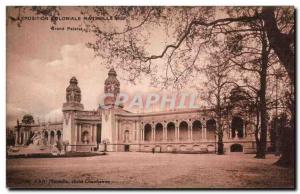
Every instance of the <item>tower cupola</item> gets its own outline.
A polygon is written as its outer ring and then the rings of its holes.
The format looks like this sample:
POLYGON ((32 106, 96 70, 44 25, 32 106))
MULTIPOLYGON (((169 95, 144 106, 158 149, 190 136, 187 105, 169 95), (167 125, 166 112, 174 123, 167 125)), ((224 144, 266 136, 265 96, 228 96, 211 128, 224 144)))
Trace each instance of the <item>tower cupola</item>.
POLYGON ((66 89, 66 103, 63 104, 63 110, 83 110, 83 105, 79 102, 81 102, 81 91, 78 85, 78 81, 77 81, 76 77, 73 76, 70 80, 69 82, 69 86, 66 89))
POLYGON ((117 74, 113 67, 111 68, 108 73, 108 76, 106 80, 105 79, 104 88, 104 92, 106 95, 105 100, 104 98, 104 103, 107 107, 107 105, 111 105, 114 106, 115 104, 116 98, 117 96, 120 92, 120 83, 118 79, 117 78, 117 74))

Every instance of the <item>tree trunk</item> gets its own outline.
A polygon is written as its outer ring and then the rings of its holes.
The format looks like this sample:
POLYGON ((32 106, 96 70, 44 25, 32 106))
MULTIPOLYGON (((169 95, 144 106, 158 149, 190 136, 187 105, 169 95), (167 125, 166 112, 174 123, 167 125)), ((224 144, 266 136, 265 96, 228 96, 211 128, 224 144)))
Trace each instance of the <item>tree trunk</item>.
POLYGON ((282 135, 283 135, 282 139, 282 154, 280 158, 275 164, 279 166, 286 167, 293 167, 295 163, 295 158, 294 135, 294 129, 290 127, 284 127, 282 135))
POLYGON ((267 85, 266 87, 267 77, 268 57, 269 53, 267 49, 267 42, 264 32, 262 35, 262 54, 261 63, 260 82, 260 89, 259 93, 260 99, 260 109, 261 115, 260 113, 261 121, 261 128, 260 139, 258 145, 256 156, 256 158, 265 158, 266 153, 267 141, 267 117, 266 98, 266 93, 267 85))
POLYGON ((217 120, 218 124, 218 128, 217 132, 218 130, 217 136, 218 134, 218 154, 220 155, 224 154, 224 150, 223 137, 223 133, 221 121, 221 117, 219 115, 218 117, 218 122, 217 120))
POLYGON ((294 110, 295 112, 294 100, 292 100, 290 109, 291 109, 292 116, 291 118, 290 127, 286 127, 283 129, 281 145, 282 145, 281 150, 281 156, 280 158, 275 164, 279 166, 288 167, 293 167, 295 164, 295 154, 296 156, 295 149, 295 138, 294 134, 295 130, 295 119, 294 110))
POLYGON ((291 47, 291 44, 294 44, 294 34, 289 34, 289 35, 281 33, 277 26, 275 15, 274 16, 275 7, 269 7, 265 6, 262 10, 262 18, 265 24, 264 27, 266 31, 268 37, 269 43, 271 47, 274 51, 284 66, 291 80, 292 84, 294 83, 295 67, 295 59, 293 47, 291 47))
MULTIPOLYGON (((284 34, 279 31, 274 13, 275 9, 274 7, 263 7, 262 12, 262 18, 265 24, 265 28, 271 48, 272 48, 278 57, 288 73, 292 85, 296 84, 295 83, 295 53, 293 47, 291 47, 291 44, 294 44, 294 34, 284 34)), ((295 120, 295 116, 294 103, 291 109, 292 116, 291 123, 291 128, 288 127, 284 129, 283 135, 282 154, 281 158, 274 164, 282 166, 293 166, 295 161, 295 150, 294 146, 295 146, 294 136, 295 126, 294 127, 295 120)))
POLYGON ((218 139, 218 154, 220 155, 224 154, 224 150, 223 137, 223 129, 221 121, 222 121, 221 99, 221 88, 220 85, 218 90, 217 97, 217 116, 218 114, 217 122, 218 126, 216 127, 218 127, 217 131, 218 139))
MULTIPOLYGON (((294 44, 294 39, 293 34, 287 35, 280 32, 277 26, 276 19, 274 14, 275 8, 273 7, 263 7, 262 12, 262 18, 265 23, 265 29, 267 33, 271 48, 272 48, 287 71, 292 85, 296 84, 295 83, 295 53, 293 47, 291 47, 291 44, 294 44)), ((283 134, 282 154, 281 157, 275 164, 282 166, 293 166, 295 161, 295 143, 294 139, 295 127, 294 125, 295 121, 294 109, 291 111, 292 115, 291 124, 291 128, 285 128, 283 134)))
POLYGON ((259 129, 260 123, 260 113, 258 105, 258 103, 256 109, 257 109, 256 114, 256 124, 255 128, 256 126, 255 132, 256 148, 257 153, 260 152, 260 142, 259 135, 260 127, 259 129))
POLYGON ((219 130, 218 135, 218 154, 220 155, 224 154, 224 150, 223 137, 223 131, 221 130, 219 130))

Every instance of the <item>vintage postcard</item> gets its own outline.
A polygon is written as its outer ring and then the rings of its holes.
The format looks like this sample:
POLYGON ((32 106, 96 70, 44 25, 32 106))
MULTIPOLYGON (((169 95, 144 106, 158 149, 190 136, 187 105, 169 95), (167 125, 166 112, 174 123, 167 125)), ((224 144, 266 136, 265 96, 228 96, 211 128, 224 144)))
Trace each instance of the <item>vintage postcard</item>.
POLYGON ((264 7, 244 6, 87 6, 6 6, 6 13, 6 110, 6 184, 9 189, 23 188, 70 189, 82 188, 113 189, 123 188, 162 189, 295 189, 295 141, 295 10, 293 6, 264 7))

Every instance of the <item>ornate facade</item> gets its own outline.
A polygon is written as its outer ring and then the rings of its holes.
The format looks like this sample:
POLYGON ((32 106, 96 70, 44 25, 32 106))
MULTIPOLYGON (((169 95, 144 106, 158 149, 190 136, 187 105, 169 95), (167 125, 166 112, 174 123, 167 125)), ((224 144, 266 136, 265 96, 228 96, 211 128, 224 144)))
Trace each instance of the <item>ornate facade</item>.
MULTIPOLYGON (((63 105, 62 109, 63 115, 62 122, 41 124, 27 126, 23 125, 16 127, 16 145, 25 144, 32 134, 40 134, 44 144, 51 145, 60 140, 66 142, 68 151, 94 151, 98 150, 115 151, 144 151, 169 152, 215 152, 217 145, 217 141, 216 130, 217 126, 214 113, 211 109, 185 109, 167 112, 137 113, 127 112, 123 106, 115 106, 116 97, 120 91, 120 83, 117 78, 117 74, 113 68, 108 72, 108 77, 105 81, 104 92, 107 96, 103 103, 110 108, 104 108, 100 106, 94 111, 86 111, 81 103, 81 92, 76 78, 72 77, 69 85, 66 90, 66 101, 63 105)), ((225 128, 223 140, 226 153, 238 151, 247 153, 255 151, 254 125, 251 122, 251 116, 241 114, 237 108, 232 115, 228 115, 227 121, 224 125, 225 128)))

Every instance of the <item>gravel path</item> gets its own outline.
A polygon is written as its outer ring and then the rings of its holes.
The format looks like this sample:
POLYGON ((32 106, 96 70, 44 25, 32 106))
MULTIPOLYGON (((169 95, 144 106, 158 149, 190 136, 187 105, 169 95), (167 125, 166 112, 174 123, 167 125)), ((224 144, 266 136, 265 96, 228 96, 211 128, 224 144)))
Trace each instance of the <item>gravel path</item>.
POLYGON ((294 187, 294 170, 279 167, 272 165, 278 158, 272 155, 268 155, 267 159, 261 160, 255 159, 254 155, 242 154, 221 155, 207 154, 173 154, 161 153, 157 154, 147 153, 119 153, 110 153, 104 156, 99 156, 79 158, 51 158, 7 159, 7 186, 11 187, 34 188, 42 187, 43 188, 150 188, 290 188, 294 187))

